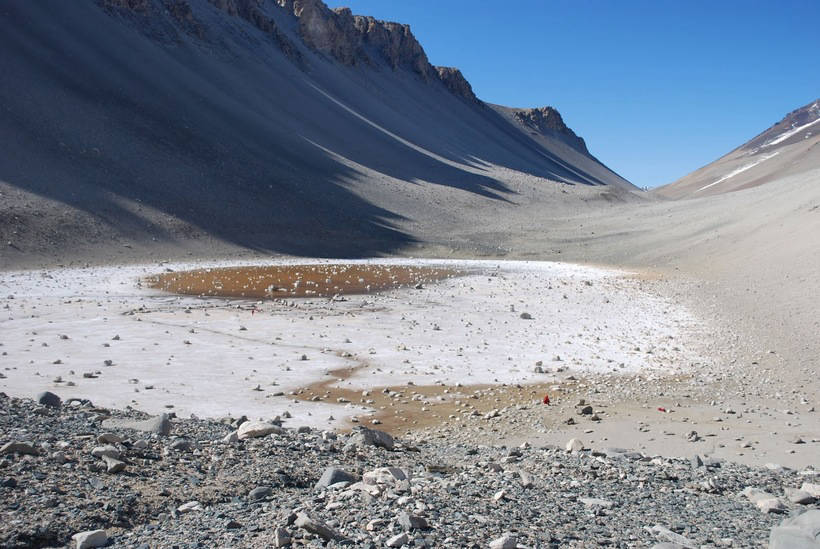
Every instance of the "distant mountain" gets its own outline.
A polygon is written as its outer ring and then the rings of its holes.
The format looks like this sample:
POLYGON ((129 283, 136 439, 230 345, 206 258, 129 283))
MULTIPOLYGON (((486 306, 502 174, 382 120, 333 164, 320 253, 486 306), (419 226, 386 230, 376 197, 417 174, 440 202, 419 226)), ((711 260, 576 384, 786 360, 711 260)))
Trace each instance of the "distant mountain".
POLYGON ((799 173, 820 167, 820 99, 789 113, 780 121, 748 142, 708 165, 672 183, 654 190, 655 194, 669 198, 685 198, 719 194, 757 186, 791 174, 799 173))
POLYGON ((478 99, 459 69, 433 66, 408 26, 352 14, 349 9, 330 9, 320 0, 8 0, 0 3, 0 179, 0 237, 28 254, 117 239, 172 242, 205 236, 250 248, 276 252, 336 255, 384 252, 414 242, 428 218, 452 217, 448 210, 463 197, 480 197, 480 204, 503 203, 516 193, 508 181, 518 175, 545 179, 542 184, 605 185, 628 192, 635 188, 596 160, 554 109, 518 110, 489 106, 478 99))

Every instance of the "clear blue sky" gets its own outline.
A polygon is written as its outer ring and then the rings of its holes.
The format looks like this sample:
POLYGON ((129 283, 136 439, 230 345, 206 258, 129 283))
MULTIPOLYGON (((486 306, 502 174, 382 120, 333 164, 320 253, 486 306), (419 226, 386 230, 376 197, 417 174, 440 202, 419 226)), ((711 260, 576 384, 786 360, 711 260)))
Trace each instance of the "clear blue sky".
POLYGON ((728 152, 780 120, 786 113, 820 97, 820 0, 635 0, 328 0, 330 7, 348 6, 356 13, 410 24, 433 64, 460 67, 481 100, 518 107, 551 105, 559 109, 568 125, 586 140, 592 154, 638 186, 654 186, 670 182, 728 152))

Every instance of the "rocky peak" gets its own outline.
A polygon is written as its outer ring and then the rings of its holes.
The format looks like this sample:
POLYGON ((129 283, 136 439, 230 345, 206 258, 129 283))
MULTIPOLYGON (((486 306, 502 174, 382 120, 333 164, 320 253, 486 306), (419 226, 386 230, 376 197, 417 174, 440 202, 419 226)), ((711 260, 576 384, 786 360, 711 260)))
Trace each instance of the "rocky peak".
POLYGON ((746 150, 751 150, 755 152, 764 151, 773 147, 788 145, 820 133, 820 99, 819 99, 789 113, 781 120, 746 144, 742 148, 746 150))
POLYGON ((435 68, 440 79, 447 89, 456 95, 472 102, 480 103, 480 100, 476 97, 470 84, 464 77, 459 69, 452 67, 448 67, 436 66, 435 68))
POLYGON ((554 136, 559 136, 566 142, 575 148, 588 155, 588 151, 584 140, 576 135, 564 122, 559 112, 554 108, 550 106, 528 109, 519 109, 514 111, 514 116, 517 121, 524 126, 538 133, 554 136))
POLYGON ((411 32, 409 25, 391 22, 381 21, 369 16, 354 16, 355 24, 363 43, 375 49, 390 66, 395 69, 402 67, 409 68, 427 79, 432 75, 433 69, 422 46, 411 32))
POLYGON ((329 55, 347 66, 359 63, 370 64, 379 58, 393 68, 408 68, 427 79, 433 74, 433 70, 422 47, 413 35, 408 25, 383 21, 367 16, 353 15, 349 8, 330 9, 320 0, 276 0, 280 7, 298 18, 300 35, 305 44, 315 50, 329 55))
POLYGON ((274 0, 281 8, 298 19, 300 36, 305 45, 315 50, 329 55, 346 65, 352 65, 363 57, 359 47, 352 14, 347 10, 331 10, 320 0, 274 0))

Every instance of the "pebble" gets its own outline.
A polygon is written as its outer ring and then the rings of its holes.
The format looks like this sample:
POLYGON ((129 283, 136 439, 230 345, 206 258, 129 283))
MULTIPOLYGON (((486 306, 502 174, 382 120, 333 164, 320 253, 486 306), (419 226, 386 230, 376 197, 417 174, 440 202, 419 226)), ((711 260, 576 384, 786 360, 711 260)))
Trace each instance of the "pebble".
POLYGON ((410 541, 408 535, 405 533, 400 533, 388 539, 385 545, 390 548, 395 548, 402 547, 410 541))

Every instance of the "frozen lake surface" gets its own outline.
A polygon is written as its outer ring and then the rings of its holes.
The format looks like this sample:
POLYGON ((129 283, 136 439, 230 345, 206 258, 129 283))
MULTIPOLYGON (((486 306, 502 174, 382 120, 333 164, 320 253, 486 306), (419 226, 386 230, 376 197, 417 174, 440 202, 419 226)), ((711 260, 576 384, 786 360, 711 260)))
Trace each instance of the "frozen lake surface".
MULTIPOLYGON (((645 291, 646 283, 624 272, 551 262, 378 259, 343 262, 427 267, 465 271, 470 274, 423 285, 363 295, 259 301, 246 299, 178 296, 147 288, 140 280, 165 271, 243 265, 239 262, 135 265, 0 273, 0 373, 0 390, 14 396, 31 396, 48 389, 64 398, 87 398, 109 408, 130 406, 151 413, 174 411, 180 416, 215 417, 229 415, 269 418, 289 412, 288 426, 340 427, 352 416, 366 418, 369 411, 350 403, 297 400, 292 393, 336 375, 342 387, 359 389, 437 385, 449 388, 447 399, 474 385, 542 383, 569 375, 653 372, 660 375, 678 370, 697 360, 698 321, 685 308, 645 291)), ((331 261, 299 259, 298 263, 327 264, 331 261)), ((253 262, 278 266, 296 261, 253 262)))

